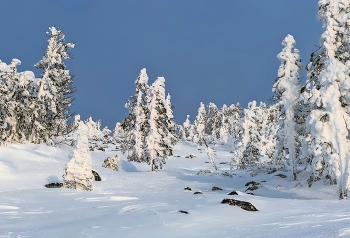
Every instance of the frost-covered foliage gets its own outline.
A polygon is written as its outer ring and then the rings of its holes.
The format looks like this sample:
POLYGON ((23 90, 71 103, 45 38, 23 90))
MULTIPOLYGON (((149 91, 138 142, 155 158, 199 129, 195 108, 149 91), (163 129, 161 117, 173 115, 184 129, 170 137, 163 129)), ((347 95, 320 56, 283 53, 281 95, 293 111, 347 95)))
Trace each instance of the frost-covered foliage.
POLYGON ((116 143, 123 143, 121 142, 125 139, 126 135, 126 134, 124 130, 121 123, 119 122, 117 122, 115 128, 113 132, 113 138, 116 143))
POLYGON ((201 101, 198 111, 198 113, 194 122, 195 133, 193 138, 193 142, 196 143, 200 145, 202 145, 202 139, 204 138, 206 129, 206 113, 205 106, 201 101))
POLYGON ((184 139, 188 141, 192 141, 194 136, 194 127, 191 123, 189 119, 190 117, 190 115, 187 115, 187 117, 184 123, 183 123, 184 139))
POLYGON ((67 69, 64 61, 71 58, 68 52, 69 48, 74 48, 74 44, 70 43, 65 43, 65 36, 63 32, 53 27, 49 27, 50 31, 47 34, 49 38, 49 43, 44 57, 34 66, 42 71, 41 79, 38 83, 37 106, 34 120, 39 123, 41 127, 35 128, 38 129, 37 134, 43 133, 42 129, 44 128, 44 132, 50 139, 54 136, 59 136, 66 135, 71 132, 73 128, 70 122, 73 116, 70 109, 73 99, 72 95, 74 91, 73 85, 73 77, 67 69))
POLYGON ((210 142, 212 142, 220 138, 220 125, 221 123, 219 115, 219 111, 217 107, 214 103, 209 103, 207 112, 206 117, 205 129, 205 133, 207 136, 207 140, 210 142))
POLYGON ((321 179, 328 184, 337 184, 339 197, 341 199, 347 196, 350 185, 349 171, 350 157, 350 143, 349 139, 350 121, 349 115, 350 91, 350 87, 349 34, 350 4, 348 0, 319 0, 319 16, 323 23, 325 30, 321 37, 321 46, 317 55, 312 55, 310 64, 308 66, 308 73, 309 81, 304 90, 304 97, 310 105, 311 112, 307 119, 307 129, 310 133, 308 146, 312 161, 311 162, 312 175, 309 180, 310 187, 313 182, 321 179))
POLYGON ((151 86, 148 86, 148 78, 146 73, 146 69, 142 69, 139 76, 135 82, 136 90, 135 95, 131 97, 126 106, 129 110, 129 115, 124 120, 121 125, 123 129, 121 142, 122 152, 128 151, 128 161, 145 162, 151 165, 152 170, 161 169, 167 157, 172 155, 172 147, 178 140, 176 132, 177 126, 174 120, 170 99, 170 95, 165 96, 165 80, 163 77, 159 77, 151 86))
POLYGON ((248 108, 244 110, 244 115, 239 122, 236 123, 234 128, 235 132, 232 140, 233 146, 233 153, 231 165, 231 168, 238 167, 236 168, 244 169, 262 165, 267 162, 271 162, 275 147, 276 140, 275 135, 277 128, 277 111, 275 107, 268 108, 265 103, 262 103, 258 106, 254 100, 248 104, 248 108), (261 159, 265 157, 265 161, 261 159))
POLYGON ((0 75, 1 79, 0 84, 0 118, 1 122, 0 131, 1 135, 0 140, 2 145, 7 142, 12 143, 23 143, 27 141, 31 141, 33 129, 36 125, 34 124, 32 119, 34 115, 33 111, 36 104, 36 84, 37 79, 35 79, 34 73, 30 71, 18 72, 16 67, 21 64, 21 61, 17 59, 13 59, 9 65, 0 61, 0 75))
POLYGON ((174 120, 173 111, 172 112, 173 107, 171 103, 171 99, 170 94, 168 94, 165 100, 165 107, 166 115, 165 126, 167 129, 169 133, 168 134, 168 138, 170 141, 171 145, 175 145, 178 141, 177 132, 177 125, 174 120))
POLYGON ((125 139, 123 140, 121 145, 123 153, 128 152, 128 161, 144 162, 148 162, 146 151, 147 146, 146 144, 147 128, 149 127, 148 122, 148 104, 146 98, 149 92, 148 79, 147 73, 145 68, 143 68, 135 82, 136 89, 134 94, 129 100, 126 104, 125 107, 129 109, 129 113, 122 123, 122 126, 125 132, 125 139))
POLYGON ((103 150, 108 146, 106 145, 110 143, 114 143, 113 141, 113 137, 110 136, 111 132, 112 131, 107 128, 109 127, 105 127, 101 130, 101 120, 93 121, 92 117, 89 117, 85 122, 86 127, 87 125, 88 131, 88 137, 90 150, 98 149, 103 150))
POLYGON ((275 162, 285 161, 288 154, 289 161, 294 179, 297 179, 297 167, 298 143, 297 118, 301 115, 298 115, 298 109, 300 109, 299 97, 301 88, 300 71, 302 68, 299 52, 295 47, 295 41, 292 35, 287 35, 282 44, 286 47, 278 54, 278 58, 281 62, 278 72, 278 77, 273 86, 274 100, 278 108, 279 106, 278 122, 280 127, 277 134, 278 138, 277 141, 277 148, 275 156, 275 162))
POLYGON ((91 170, 91 158, 88 145, 88 128, 83 122, 79 122, 77 133, 78 138, 76 144, 74 151, 70 154, 70 160, 67 164, 65 168, 63 177, 64 183, 64 187, 74 189, 90 191, 92 190, 92 183, 91 183, 93 176, 91 170))
POLYGON ((148 123, 149 127, 147 130, 147 138, 146 136, 148 162, 151 166, 152 171, 163 168, 162 167, 165 163, 165 159, 173 154, 172 150, 172 146, 176 140, 173 135, 171 131, 173 128, 169 122, 171 120, 169 117, 172 113, 166 111, 172 108, 166 105, 167 103, 165 99, 165 79, 162 77, 158 77, 156 81, 151 85, 150 92, 147 98, 147 102, 149 103, 149 119, 148 123))
POLYGON ((120 160, 118 156, 119 155, 114 155, 116 156, 109 157, 103 161, 102 167, 111 169, 112 170, 117 171, 119 170, 119 166, 120 160))

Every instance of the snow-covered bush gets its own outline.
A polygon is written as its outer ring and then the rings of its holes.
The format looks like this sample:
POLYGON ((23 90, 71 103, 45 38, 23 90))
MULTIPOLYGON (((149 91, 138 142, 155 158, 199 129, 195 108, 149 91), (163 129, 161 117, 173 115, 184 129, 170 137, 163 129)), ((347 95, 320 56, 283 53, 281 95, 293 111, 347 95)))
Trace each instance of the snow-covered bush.
POLYGON ((64 187, 74 189, 90 191, 92 190, 92 185, 91 181, 93 177, 91 166, 91 158, 88 145, 88 128, 83 122, 79 122, 79 126, 77 130, 77 142, 73 151, 70 155, 70 159, 65 168, 63 177, 64 183, 64 187))
POLYGON ((102 167, 111 169, 112 170, 117 171, 119 170, 119 166, 120 160, 118 156, 119 155, 114 155, 116 156, 109 157, 103 161, 102 167))

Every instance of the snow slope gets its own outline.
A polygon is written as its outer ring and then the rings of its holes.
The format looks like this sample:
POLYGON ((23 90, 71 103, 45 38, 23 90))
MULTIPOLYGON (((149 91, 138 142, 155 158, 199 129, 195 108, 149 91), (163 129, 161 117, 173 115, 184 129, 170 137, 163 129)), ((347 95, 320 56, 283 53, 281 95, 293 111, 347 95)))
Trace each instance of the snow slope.
POLYGON ((289 173, 287 178, 281 178, 272 174, 264 174, 251 177, 250 173, 245 171, 229 171, 230 149, 222 146, 216 147, 218 158, 219 173, 215 175, 203 147, 198 147, 190 143, 180 142, 173 151, 177 157, 170 157, 162 171, 151 172, 149 165, 128 162, 113 146, 105 151, 92 151, 92 168, 98 172, 102 178, 101 182, 93 181, 93 192, 56 188, 46 189, 43 184, 62 181, 63 170, 72 148, 65 145, 55 148, 42 145, 11 145, 0 148, 0 237, 10 238, 15 237, 335 237, 339 236, 350 237, 350 206, 347 200, 338 200, 333 186, 326 187, 316 183, 311 189, 301 181, 292 181, 289 173), (233 198, 250 202, 260 211, 254 212, 245 211, 240 208, 219 203, 225 198, 233 198), (121 170, 117 172, 101 167, 104 159, 116 153, 121 157, 121 170), (245 182, 257 181, 262 185, 250 195, 245 193, 245 182), (199 170, 211 170, 213 173, 196 175, 199 170), (231 196, 226 194, 236 189, 239 195, 231 196), (219 186, 223 191, 211 191, 212 186, 219 186), (196 158, 184 158, 192 153, 196 158), (189 214, 179 213, 179 210, 187 211, 189 214), (185 187, 191 187, 192 191, 184 190, 185 187), (200 190, 203 194, 193 195, 200 190))

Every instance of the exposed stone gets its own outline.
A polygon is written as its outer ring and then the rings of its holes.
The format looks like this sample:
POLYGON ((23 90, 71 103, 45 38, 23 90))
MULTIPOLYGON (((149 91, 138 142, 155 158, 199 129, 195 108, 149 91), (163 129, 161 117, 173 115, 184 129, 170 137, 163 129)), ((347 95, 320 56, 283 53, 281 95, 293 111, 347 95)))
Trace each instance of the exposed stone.
POLYGON ((199 194, 202 194, 202 192, 198 191, 193 193, 196 195, 199 194))
POLYGON ((228 195, 237 195, 239 194, 235 191, 233 191, 227 194, 228 195))
POLYGON ((193 190, 189 187, 187 187, 183 189, 186 190, 190 191, 193 190))
POLYGON ((274 175, 279 177, 282 178, 287 178, 287 176, 283 174, 276 174, 278 175, 274 175))
POLYGON ((182 210, 180 210, 177 212, 185 214, 189 214, 189 212, 182 210))
POLYGON ((252 191, 256 190, 260 187, 258 185, 254 185, 252 186, 247 188, 246 191, 249 191, 247 190, 252 191))
POLYGON ((256 185, 260 185, 260 184, 254 181, 251 181, 245 184, 245 186, 247 186, 254 185, 252 186, 256 185))
POLYGON ((96 171, 92 170, 92 173, 94 177, 95 181, 101 181, 101 177, 99 175, 96 171))
POLYGON ((212 187, 212 191, 215 191, 222 190, 224 189, 214 186, 212 187))
POLYGON ((190 156, 186 156, 186 158, 195 158, 197 157, 193 154, 188 155, 190 156))
POLYGON ((63 183, 60 183, 56 182, 58 183, 53 183, 45 184, 45 187, 48 188, 59 188, 63 187, 63 183))
POLYGON ((238 206, 242 208, 243 210, 252 211, 258 211, 258 209, 249 202, 241 201, 234 199, 228 199, 226 198, 222 200, 221 204, 228 204, 232 206, 238 206))

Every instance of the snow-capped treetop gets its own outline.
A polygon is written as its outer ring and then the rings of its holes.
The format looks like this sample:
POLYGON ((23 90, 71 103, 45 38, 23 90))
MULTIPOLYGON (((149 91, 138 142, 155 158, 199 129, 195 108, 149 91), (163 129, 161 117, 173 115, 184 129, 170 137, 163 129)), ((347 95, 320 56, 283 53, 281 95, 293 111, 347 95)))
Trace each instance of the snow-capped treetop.
POLYGON ((8 68, 7 64, 3 62, 0 60, 0 72, 6 72, 8 68))
POLYGON ((299 52, 298 50, 294 48, 295 42, 294 37, 288 34, 282 43, 285 47, 277 56, 281 63, 278 72, 278 77, 275 82, 272 89, 274 93, 274 100, 279 101, 283 100, 282 104, 289 103, 295 104, 295 99, 299 97, 301 86, 300 81, 300 77, 299 73, 302 68, 299 52))
POLYGON ((146 72, 146 68, 142 68, 140 72, 139 77, 135 80, 135 84, 146 85, 148 82, 148 77, 146 72))
POLYGON ((72 43, 64 43, 65 37, 64 33, 62 31, 58 30, 53 26, 49 28, 51 32, 46 32, 49 38, 48 42, 49 42, 45 56, 45 57, 36 64, 35 67, 43 69, 49 67, 55 66, 55 64, 62 64, 65 59, 70 59, 70 55, 67 51, 68 48, 73 48, 76 46, 72 43))

